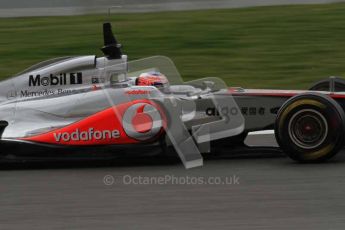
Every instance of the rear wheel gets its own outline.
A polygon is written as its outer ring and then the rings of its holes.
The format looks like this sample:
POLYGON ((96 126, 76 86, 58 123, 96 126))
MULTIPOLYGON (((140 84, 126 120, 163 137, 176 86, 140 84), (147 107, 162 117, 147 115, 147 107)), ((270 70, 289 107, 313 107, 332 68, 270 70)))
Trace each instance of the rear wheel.
MULTIPOLYGON (((317 82, 310 87, 309 90, 318 91, 330 91, 331 79, 325 79, 318 82, 317 82)), ((333 79, 334 83, 334 91, 337 92, 344 92, 345 90, 345 80, 340 78, 335 78, 333 79)))
POLYGON ((338 104, 338 103, 328 96, 316 93, 307 93, 305 94, 297 95, 286 102, 281 108, 278 113, 275 126, 275 134, 278 143, 285 153, 294 160, 302 162, 318 162, 327 160, 336 154, 343 145, 345 130, 345 117, 343 109, 338 104))

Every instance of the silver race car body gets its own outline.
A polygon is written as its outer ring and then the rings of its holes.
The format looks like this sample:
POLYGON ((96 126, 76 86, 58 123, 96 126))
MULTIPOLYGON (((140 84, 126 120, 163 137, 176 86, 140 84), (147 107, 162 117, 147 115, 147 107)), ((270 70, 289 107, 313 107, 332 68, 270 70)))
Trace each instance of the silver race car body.
MULTIPOLYGON (((40 63, 0 83, 0 131, 2 154, 7 154, 13 150, 14 154, 48 156, 54 150, 58 150, 58 156, 67 155, 77 149, 77 152, 87 153, 86 146, 95 155, 106 147, 126 149, 145 146, 162 148, 162 145, 174 145, 176 152, 212 152, 213 143, 220 143, 228 145, 241 145, 248 132, 275 128, 277 123, 277 115, 289 100, 312 91, 282 90, 253 90, 227 87, 222 80, 215 78, 206 78, 190 82, 183 82, 171 60, 164 57, 154 57, 128 62, 127 56, 122 54, 120 47, 112 33, 110 24, 106 23, 104 27, 104 57, 88 56, 58 58, 40 63), (210 143, 206 148, 202 147, 205 143, 210 143)), ((337 102, 342 114, 345 101, 345 93, 321 91, 316 94, 320 97, 327 97, 337 102)), ((309 124, 303 128, 321 129, 326 126, 317 121, 317 116, 313 122, 308 114, 309 124)), ((112 156, 119 153, 114 150, 110 150, 112 156)), ((312 137, 308 135, 307 143, 312 137)), ((296 133, 300 132, 297 127, 296 133)))

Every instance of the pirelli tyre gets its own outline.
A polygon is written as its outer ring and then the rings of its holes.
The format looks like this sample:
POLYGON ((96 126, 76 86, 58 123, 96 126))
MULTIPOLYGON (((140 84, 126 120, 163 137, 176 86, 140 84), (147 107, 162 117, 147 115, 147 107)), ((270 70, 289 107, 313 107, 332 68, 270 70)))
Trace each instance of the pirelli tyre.
POLYGON ((301 162, 321 162, 331 158, 342 148, 344 139, 345 127, 345 117, 344 112, 338 103, 329 96, 317 93, 305 93, 293 97, 283 104, 278 113, 275 125, 275 135, 278 143, 284 152, 292 159, 301 162))

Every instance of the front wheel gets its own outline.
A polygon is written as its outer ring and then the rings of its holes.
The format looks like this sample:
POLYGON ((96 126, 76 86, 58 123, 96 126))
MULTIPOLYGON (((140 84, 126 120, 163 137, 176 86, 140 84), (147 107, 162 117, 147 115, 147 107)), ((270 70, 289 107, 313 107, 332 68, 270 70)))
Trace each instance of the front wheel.
POLYGON ((275 133, 278 144, 289 157, 300 162, 320 162, 331 158, 342 148, 344 139, 345 129, 345 117, 344 112, 338 103, 331 98, 325 95, 317 93, 307 93, 305 94, 297 95, 286 102, 281 108, 278 113, 275 125, 275 133))

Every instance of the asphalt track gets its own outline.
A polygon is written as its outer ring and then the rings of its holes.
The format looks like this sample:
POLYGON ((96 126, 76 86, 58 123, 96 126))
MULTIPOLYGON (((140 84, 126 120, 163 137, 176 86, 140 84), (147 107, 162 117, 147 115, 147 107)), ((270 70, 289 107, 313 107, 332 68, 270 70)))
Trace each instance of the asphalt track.
POLYGON ((52 16, 73 15, 91 13, 106 13, 109 6, 122 6, 119 8, 113 9, 113 13, 147 12, 170 11, 193 10, 212 9, 235 8, 259 6, 279 5, 300 4, 319 4, 339 2, 344 2, 344 0, 190 0, 186 1, 180 0, 110 0, 62 0, 58 1, 54 0, 13 0, 11 1, 0 1, 0 17, 13 17, 36 16, 52 16))
POLYGON ((295 163, 278 153, 263 151, 254 151, 253 154, 232 156, 210 157, 204 163, 203 167, 189 170, 185 170, 182 165, 175 157, 153 157, 123 159, 111 162, 107 161, 69 163, 65 162, 18 164, 1 164, 0 177, 0 229, 45 229, 118 229, 122 230, 129 229, 151 230, 158 229, 295 229, 345 229, 345 204, 344 200, 345 186, 345 151, 328 163, 311 165, 295 163), (218 177, 224 182, 224 178, 233 178, 233 181, 227 180, 227 184, 218 184, 187 182, 187 177, 192 178, 203 178, 218 177), (158 183, 153 182, 138 184, 138 181, 131 183, 128 178, 139 178, 175 178, 175 182, 170 181, 158 183))

